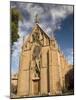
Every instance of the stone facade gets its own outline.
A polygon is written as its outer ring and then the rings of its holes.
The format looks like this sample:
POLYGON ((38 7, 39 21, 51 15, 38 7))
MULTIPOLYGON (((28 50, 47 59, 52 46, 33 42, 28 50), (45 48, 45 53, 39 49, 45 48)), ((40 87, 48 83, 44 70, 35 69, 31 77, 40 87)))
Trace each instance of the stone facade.
POLYGON ((20 96, 34 96, 51 95, 61 95, 62 93, 62 89, 65 88, 65 74, 67 73, 68 69, 68 63, 63 54, 59 48, 56 40, 54 36, 49 37, 40 27, 38 23, 36 23, 34 28, 33 28, 32 32, 29 36, 26 42, 23 43, 22 50, 20 57, 20 64, 18 76, 18 82, 17 95, 20 96))

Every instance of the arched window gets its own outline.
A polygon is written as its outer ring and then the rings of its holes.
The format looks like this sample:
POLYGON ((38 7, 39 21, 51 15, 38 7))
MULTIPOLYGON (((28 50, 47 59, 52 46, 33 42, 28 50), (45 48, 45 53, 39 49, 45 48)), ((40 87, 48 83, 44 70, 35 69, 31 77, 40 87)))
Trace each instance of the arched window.
POLYGON ((47 53, 47 91, 49 94, 50 90, 50 83, 49 70, 49 50, 47 53))

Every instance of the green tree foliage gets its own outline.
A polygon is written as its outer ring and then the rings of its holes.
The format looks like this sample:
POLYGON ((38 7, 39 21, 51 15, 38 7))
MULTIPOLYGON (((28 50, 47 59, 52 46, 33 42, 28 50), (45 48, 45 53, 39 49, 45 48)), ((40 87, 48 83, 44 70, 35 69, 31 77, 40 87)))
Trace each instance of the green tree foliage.
POLYGON ((21 16, 19 11, 15 8, 11 8, 11 42, 12 46, 14 42, 16 42, 19 37, 18 30, 18 23, 20 18, 21 20, 21 16))

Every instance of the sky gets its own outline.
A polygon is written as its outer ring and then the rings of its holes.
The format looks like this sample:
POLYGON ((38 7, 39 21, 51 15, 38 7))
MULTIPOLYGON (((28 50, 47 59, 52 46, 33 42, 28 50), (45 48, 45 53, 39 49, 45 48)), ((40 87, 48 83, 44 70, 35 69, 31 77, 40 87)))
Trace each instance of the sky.
POLYGON ((19 58, 20 54, 23 41, 23 38, 24 36, 26 41, 27 39, 27 38, 32 31, 33 26, 34 28, 35 22, 35 17, 37 13, 39 17, 39 24, 42 29, 49 35, 50 38, 53 33, 57 41, 59 46, 60 46, 61 52, 62 50, 64 54, 69 63, 69 64, 73 64, 73 33, 74 35, 73 30, 73 26, 74 24, 73 19, 74 15, 73 10, 73 6, 71 5, 61 5, 55 4, 35 3, 30 3, 20 2, 16 2, 12 1, 10 5, 12 9, 13 8, 17 8, 22 16, 23 20, 24 21, 19 21, 18 29, 18 33, 20 36, 20 37, 17 42, 16 41, 12 47, 13 53, 12 51, 11 62, 11 69, 12 73, 16 73, 18 71, 19 65, 19 58))

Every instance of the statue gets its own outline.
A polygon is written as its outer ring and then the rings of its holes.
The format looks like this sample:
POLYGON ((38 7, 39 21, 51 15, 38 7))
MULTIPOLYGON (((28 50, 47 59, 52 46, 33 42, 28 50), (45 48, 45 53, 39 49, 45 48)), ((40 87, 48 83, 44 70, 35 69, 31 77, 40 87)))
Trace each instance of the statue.
POLYGON ((34 48, 34 51, 32 57, 33 55, 34 67, 34 76, 36 77, 40 77, 40 48, 38 46, 34 48))
POLYGON ((38 78, 40 75, 40 61, 36 59, 35 62, 36 62, 35 65, 35 74, 38 78))

